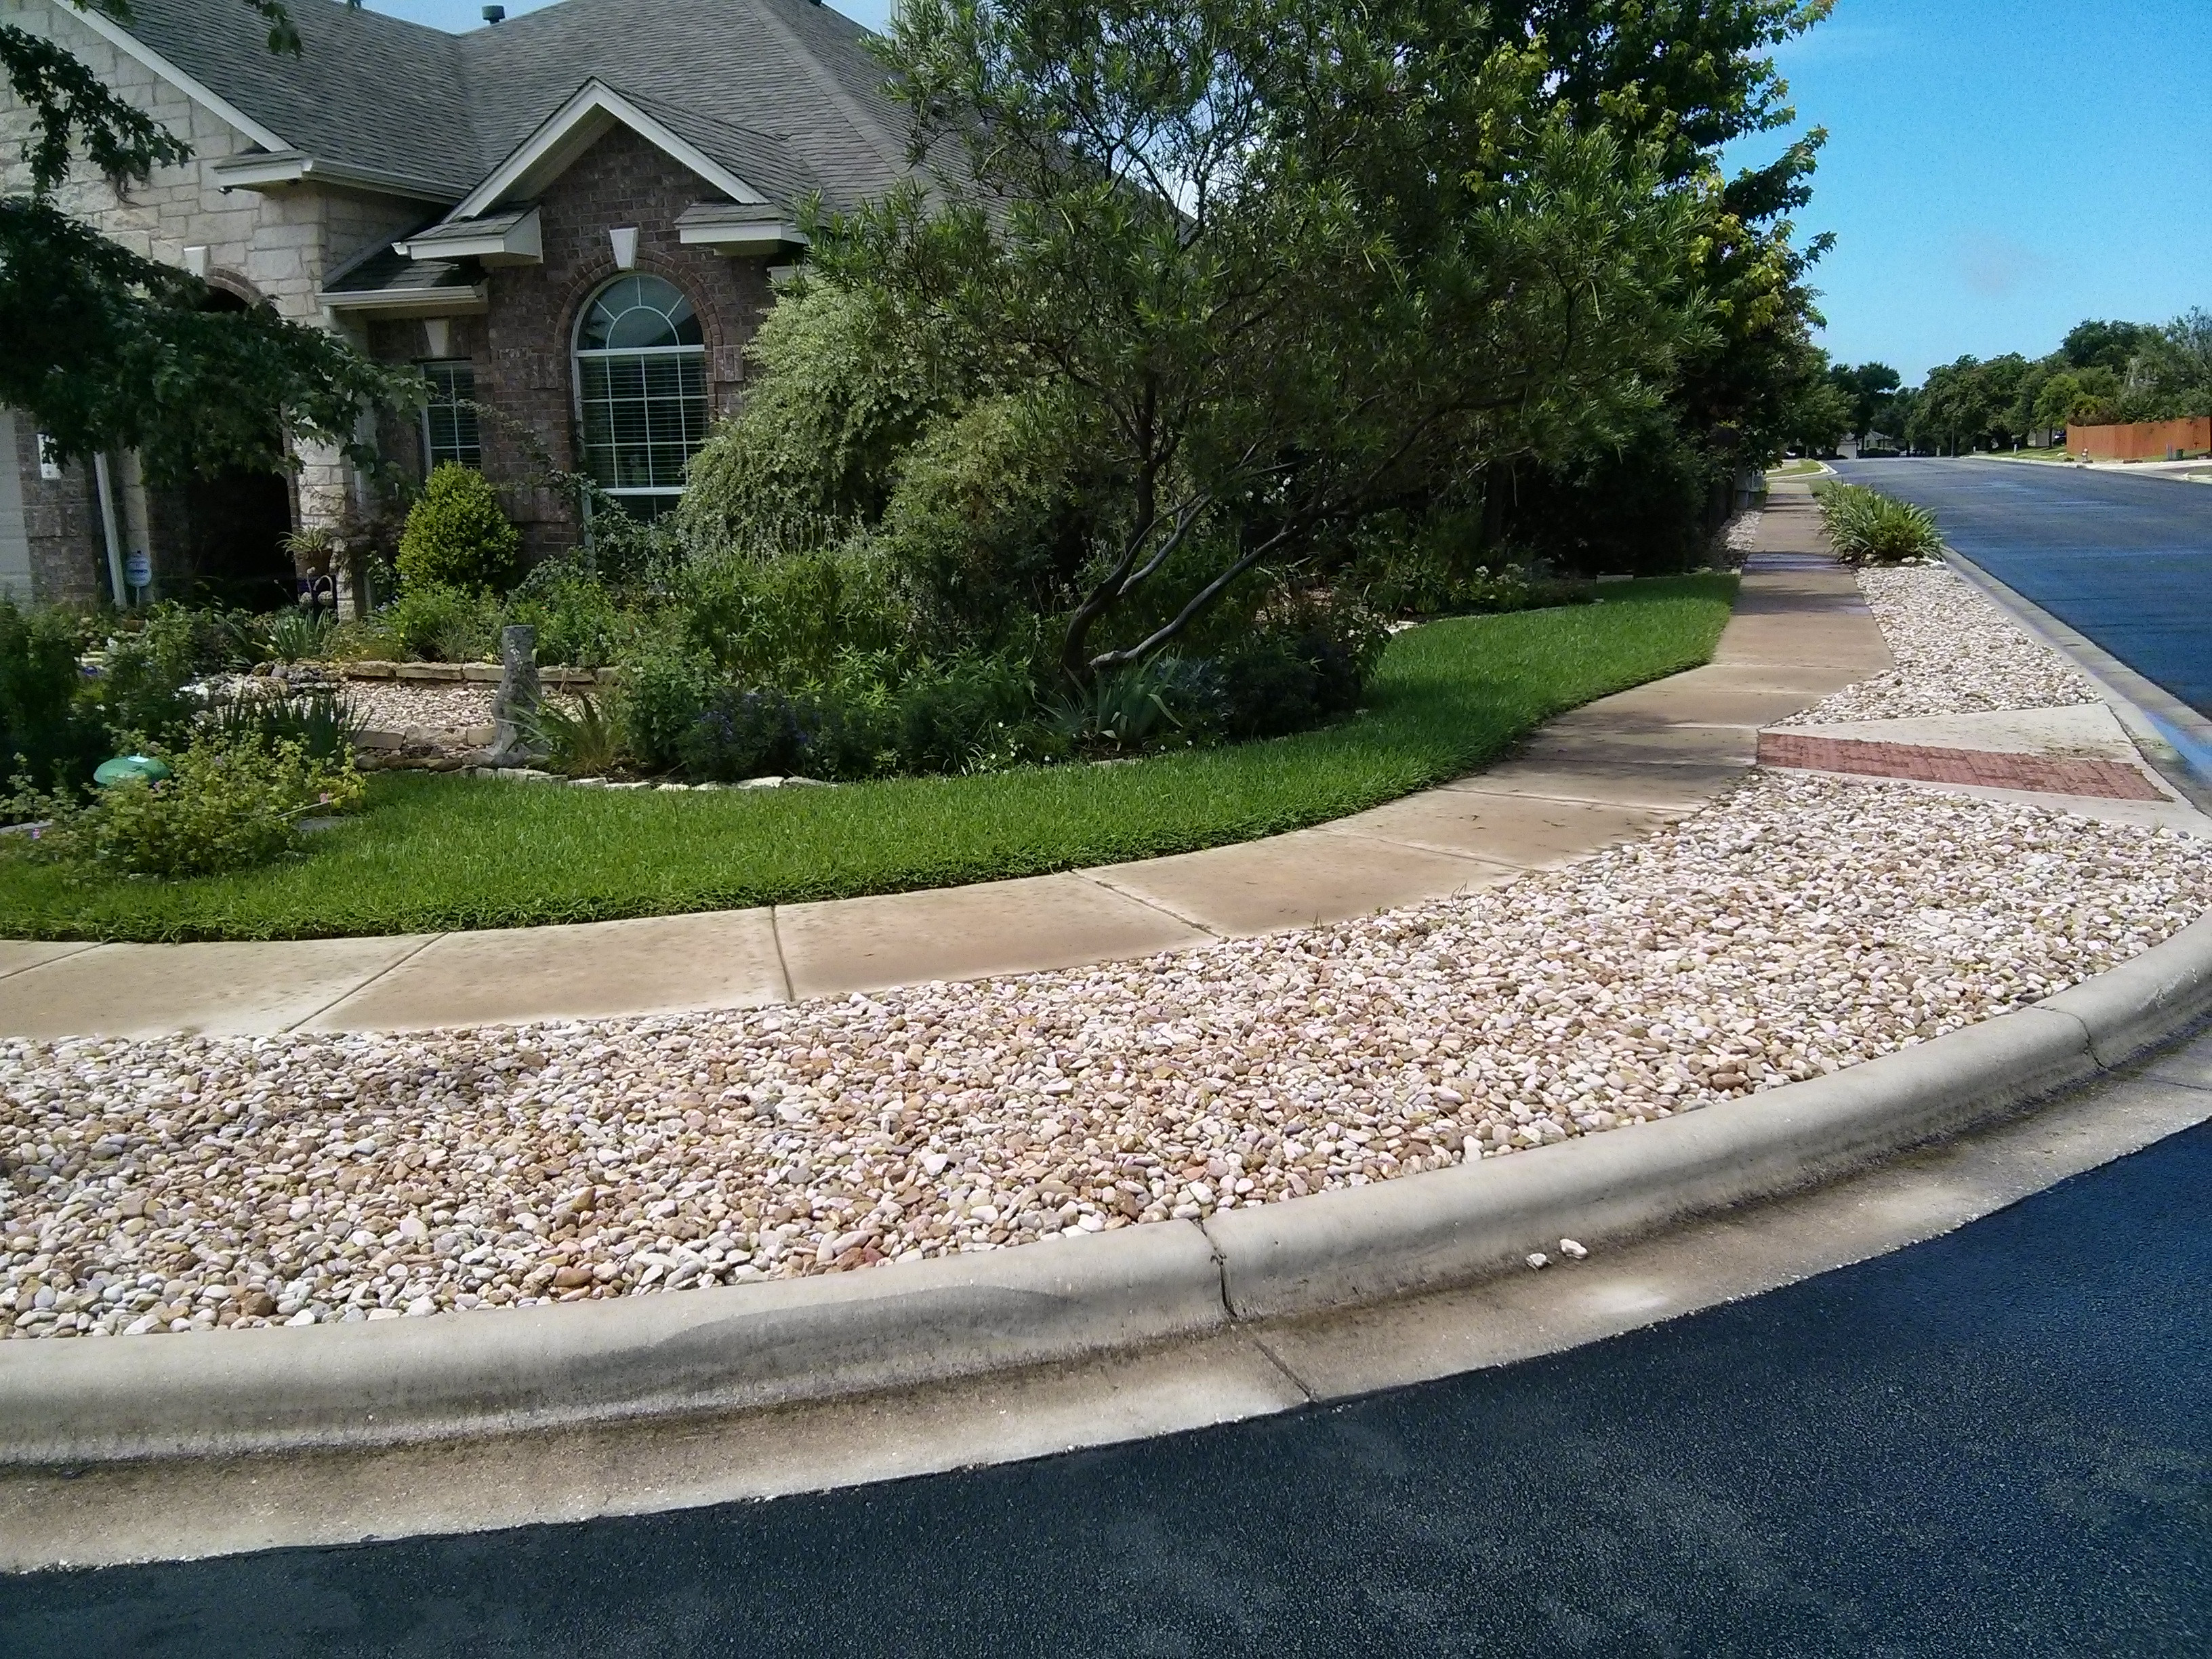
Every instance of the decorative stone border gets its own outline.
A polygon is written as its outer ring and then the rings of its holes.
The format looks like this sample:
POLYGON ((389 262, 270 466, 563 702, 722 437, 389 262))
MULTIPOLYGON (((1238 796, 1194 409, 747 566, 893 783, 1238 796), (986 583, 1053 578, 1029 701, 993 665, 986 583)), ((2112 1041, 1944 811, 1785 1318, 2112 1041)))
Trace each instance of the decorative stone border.
POLYGON ((1700 1214, 1786 1194, 2031 1105, 2183 1032, 2212 1011, 2212 916, 2126 964, 2033 1006, 1826 1076, 1645 1126, 1489 1161, 1187 1222, 1158 1223, 1075 1240, 777 1283, 406 1321, 187 1335, 155 1342, 19 1343, 0 1346, 0 1464, 33 1466, 369 1446, 798 1403, 1047 1363, 1468 1283, 1509 1268, 1563 1237, 1615 1243, 1700 1214))
MULTIPOLYGON (((394 680, 412 682, 499 684, 503 671, 498 663, 447 663, 358 660, 318 665, 338 678, 344 680, 394 680)), ((540 666, 537 671, 542 685, 580 688, 620 684, 622 671, 613 668, 590 669, 540 666)))

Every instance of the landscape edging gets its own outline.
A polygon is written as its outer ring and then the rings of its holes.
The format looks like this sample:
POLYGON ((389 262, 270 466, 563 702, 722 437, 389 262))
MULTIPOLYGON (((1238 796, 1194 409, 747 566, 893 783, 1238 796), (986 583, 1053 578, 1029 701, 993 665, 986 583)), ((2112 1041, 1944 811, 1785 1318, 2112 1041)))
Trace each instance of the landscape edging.
POLYGON ((45 1465, 379 1445, 597 1421, 798 1403, 1047 1363, 1471 1281, 1569 1237, 1615 1242, 1717 1208, 1783 1195, 2029 1105, 2189 1028, 2212 1009, 2212 915, 2130 963, 2040 1003, 1832 1074, 1655 1122, 1489 1161, 1212 1216, 860 1273, 475 1315, 140 1340, 31 1340, 0 1343, 0 1465, 45 1465))

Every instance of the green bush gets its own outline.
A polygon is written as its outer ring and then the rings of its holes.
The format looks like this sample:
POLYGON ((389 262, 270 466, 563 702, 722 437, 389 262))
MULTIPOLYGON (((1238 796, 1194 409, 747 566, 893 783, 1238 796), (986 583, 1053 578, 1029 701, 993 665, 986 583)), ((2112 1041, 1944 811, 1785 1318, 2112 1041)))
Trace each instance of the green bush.
POLYGON ((540 664, 589 668, 606 666, 618 660, 636 626, 635 616, 623 609, 604 584, 580 572, 559 573, 541 582, 535 573, 525 590, 510 598, 500 619, 502 623, 532 625, 537 631, 537 659, 540 664))
POLYGON ((1082 437, 1064 414, 1018 397, 980 399, 955 419, 938 422, 902 459, 882 528, 890 552, 927 607, 934 643, 945 649, 991 649, 1004 642, 1008 622, 1022 615, 1049 614, 1069 608, 1093 538, 1076 461, 1082 437))
POLYGON ((100 725, 79 700, 84 677, 79 663, 79 638, 76 619, 54 610, 23 613, 10 601, 0 597, 0 769, 58 788, 85 784, 107 747, 100 725))
POLYGON ((1890 565, 1940 558, 1942 546, 1941 533, 1932 515, 1922 507, 1891 498, 1861 486, 1831 483, 1817 492, 1818 503, 1830 541, 1838 558, 1847 564, 1890 565))
POLYGON ((88 800, 21 789, 11 805, 18 812, 50 820, 26 838, 32 858, 62 864, 88 878, 125 875, 175 879, 251 867, 277 859, 299 844, 302 817, 351 811, 362 799, 362 784, 349 759, 335 763, 313 758, 296 742, 266 744, 252 733, 206 732, 180 750, 162 754, 173 775, 159 781, 129 781, 100 790, 88 800))
POLYGON ((641 766, 654 771, 672 770, 683 764, 682 744, 720 688, 724 679, 712 655, 680 640, 664 636, 650 640, 625 665, 625 694, 622 703, 620 727, 623 746, 641 766))
POLYGON ((377 625, 389 642, 386 648, 400 658, 452 662, 480 660, 495 647, 499 617, 496 608, 483 593, 450 586, 423 582, 410 584, 392 603, 378 614, 377 625))
POLYGON ((874 519, 890 495, 897 457, 930 416, 951 404, 950 388, 961 378, 925 350, 926 331, 891 314, 881 301, 817 281, 779 299, 746 348, 756 368, 740 414, 717 428, 692 463, 678 523, 687 543, 706 553, 760 553, 839 534, 854 522, 874 519))
POLYGON ((98 672, 80 695, 81 701, 101 728, 112 750, 136 743, 180 741, 199 711, 199 704, 184 688, 195 676, 179 653, 170 648, 174 641, 150 630, 119 637, 110 644, 98 672))
POLYGON ((520 533, 501 510, 491 485, 480 472, 452 462, 434 467, 422 494, 410 510, 401 538, 398 567, 403 586, 431 585, 471 590, 504 590, 514 580, 520 551, 520 533))
POLYGON ((868 538, 857 536, 848 542, 768 558, 733 553, 701 558, 685 572, 672 600, 690 644, 742 682, 795 686, 831 677, 842 659, 856 653, 910 659, 917 651, 913 607, 898 592, 896 574, 881 544, 868 538))

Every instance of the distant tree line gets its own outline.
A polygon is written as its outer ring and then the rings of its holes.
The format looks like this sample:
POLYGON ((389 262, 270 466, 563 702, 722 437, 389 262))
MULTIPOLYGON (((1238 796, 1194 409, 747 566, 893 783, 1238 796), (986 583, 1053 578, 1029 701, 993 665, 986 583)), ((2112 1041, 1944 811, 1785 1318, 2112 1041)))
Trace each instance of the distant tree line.
POLYGON ((1804 385, 1795 405, 1790 446, 1806 453, 1831 453, 1847 437, 1865 447, 1880 440, 1914 453, 1949 453, 2019 447, 2074 425, 2155 421, 2212 415, 2212 312, 2199 307, 2162 325, 2089 319, 2069 331, 2056 351, 2036 360, 2014 352, 1985 360, 1967 355, 1930 371, 1922 386, 1905 387, 1897 371, 1882 363, 1830 364, 1819 381, 1804 385))

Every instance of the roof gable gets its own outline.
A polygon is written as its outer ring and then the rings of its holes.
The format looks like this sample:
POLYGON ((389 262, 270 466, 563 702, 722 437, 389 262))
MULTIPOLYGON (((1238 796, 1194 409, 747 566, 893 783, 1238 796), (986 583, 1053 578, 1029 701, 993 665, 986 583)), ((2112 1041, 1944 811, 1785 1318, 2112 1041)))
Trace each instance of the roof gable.
POLYGON ((764 203, 766 195, 657 114, 598 79, 588 81, 494 169, 452 210, 451 220, 474 219, 507 202, 533 198, 617 124, 630 129, 732 200, 745 203, 764 203))
POLYGON ((458 36, 331 0, 287 0, 306 50, 297 59, 267 52, 264 23, 239 0, 133 0, 129 35, 212 108, 270 152, 298 151, 308 173, 438 202, 471 200, 594 81, 660 130, 653 141, 723 189, 716 170, 785 204, 817 190, 834 210, 880 193, 905 173, 902 114, 885 94, 868 30, 812 0, 570 0, 458 36))

